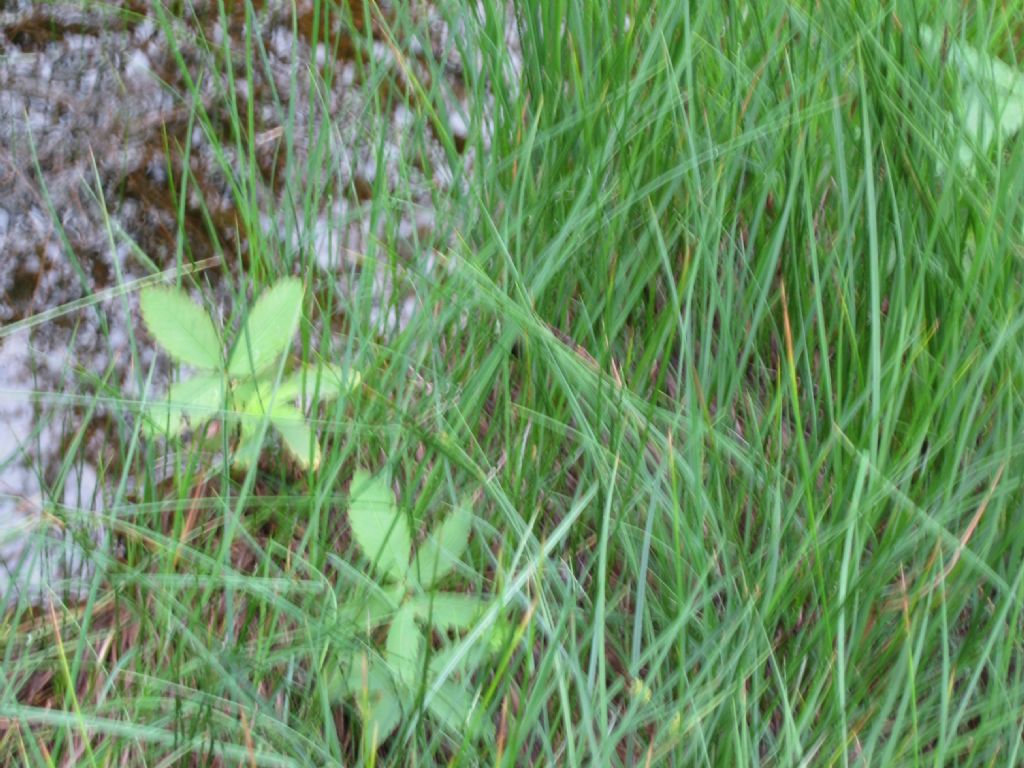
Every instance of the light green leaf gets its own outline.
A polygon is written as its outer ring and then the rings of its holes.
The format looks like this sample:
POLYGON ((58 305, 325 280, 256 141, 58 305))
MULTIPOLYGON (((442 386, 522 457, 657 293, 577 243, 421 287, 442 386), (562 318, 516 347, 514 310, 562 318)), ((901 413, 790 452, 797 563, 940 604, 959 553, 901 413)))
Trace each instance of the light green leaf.
POLYGON ((493 723, 486 719, 474 716, 474 696, 462 686, 448 679, 440 687, 436 694, 427 700, 427 708, 433 716, 447 728, 460 736, 467 736, 471 740, 482 738, 493 741, 494 735, 493 723))
POLYGON ((484 603, 481 599, 468 595, 446 592, 438 592, 433 594, 419 595, 410 600, 415 616, 429 626, 442 630, 456 629, 463 630, 470 628, 483 611, 484 603))
POLYGON ((140 309, 145 325, 154 338, 176 361, 202 369, 213 370, 220 369, 223 363, 221 342, 210 316, 182 291, 163 287, 150 287, 140 292, 140 309))
POLYGON ((412 569, 412 573, 426 589, 437 583, 453 569, 465 551, 472 526, 472 516, 468 503, 462 503, 455 508, 452 513, 436 530, 432 531, 417 551, 412 569))
POLYGON ((386 591, 380 590, 361 597, 357 597, 347 603, 339 612, 339 622, 359 632, 371 632, 378 627, 391 621, 398 609, 398 604, 386 591))
POLYGON ((427 708, 435 718, 451 731, 462 734, 468 724, 471 712, 473 699, 469 692, 457 684, 449 680, 444 682, 435 695, 427 699, 427 708))
MULTIPOLYGON (((957 75, 960 92, 960 113, 956 120, 950 119, 950 126, 956 136, 967 136, 958 140, 957 155, 964 167, 973 165, 975 148, 984 154, 996 141, 1009 139, 1024 126, 1024 74, 997 58, 955 40, 948 43, 947 58, 957 75)), ((937 58, 943 54, 944 35, 923 25, 920 30, 921 40, 925 50, 937 58)))
POLYGON ((245 469, 256 464, 258 460, 262 445, 257 439, 255 435, 246 435, 244 431, 232 455, 232 463, 236 468, 245 469))
POLYGON ((283 381, 276 395, 283 400, 290 401, 300 399, 305 406, 315 402, 328 402, 346 394, 359 385, 360 375, 352 370, 345 374, 339 366, 328 364, 320 366, 308 365, 294 372, 283 381))
POLYGON ((151 403, 145 412, 142 424, 145 435, 150 438, 158 436, 174 437, 180 435, 184 428, 184 422, 182 410, 171 402, 168 394, 165 400, 158 400, 151 403))
POLYGON ((387 635, 386 646, 386 657, 390 668, 397 679, 410 689, 414 687, 420 672, 422 655, 424 647, 424 637, 415 622, 415 612, 409 604, 402 606, 395 616, 387 635))
POLYGON ((408 569, 411 544, 411 537, 407 519, 398 510, 394 495, 382 477, 374 477, 364 470, 357 470, 351 482, 350 493, 349 520, 354 538, 363 552, 377 567, 397 580, 403 579, 408 569))
POLYGON ((229 360, 228 371, 233 378, 244 378, 252 376, 264 369, 285 353, 297 330, 301 316, 303 293, 302 282, 296 278, 285 278, 263 293, 247 317, 229 360))
POLYGON ((402 714, 400 701, 396 693, 391 688, 383 688, 370 696, 363 711, 364 738, 369 751, 376 752, 380 745, 391 736, 399 724, 402 714))
POLYGON ((184 426, 184 416, 188 416, 194 427, 216 416, 224 401, 222 375, 214 373, 198 375, 175 383, 169 389, 165 399, 152 403, 148 411, 147 431, 151 434, 160 433, 173 436, 180 434, 184 426))
POLYGON ((272 407, 271 422, 281 435, 286 448, 304 468, 309 468, 311 464, 314 469, 318 468, 321 460, 321 452, 310 427, 301 411, 288 403, 276 402, 272 407))
POLYGON ((240 421, 240 440, 234 451, 232 458, 233 465, 240 468, 244 468, 254 465, 257 461, 262 448, 261 431, 265 415, 262 402, 259 397, 254 396, 243 402, 241 411, 233 416, 240 421))
MULTIPOLYGON (((254 399, 257 405, 262 406, 258 397, 262 391, 256 379, 244 379, 231 389, 234 402, 243 404, 247 404, 254 399)), ((259 409, 259 415, 263 415, 263 410, 261 406, 259 409)), ((244 411, 247 406, 243 405, 242 410, 244 411)))
POLYGON ((281 400, 290 402, 299 399, 303 394, 304 384, 308 390, 310 384, 307 383, 307 377, 315 377, 315 373, 309 366, 305 366, 297 370, 285 378, 275 392, 275 396, 281 400))
POLYGON ((393 688, 391 674, 383 660, 378 654, 370 655, 362 651, 353 657, 347 668, 347 672, 340 681, 342 688, 338 693, 343 696, 354 696, 360 698, 367 694, 374 694, 385 688, 393 688))
POLYGON ((335 699, 353 697, 358 705, 363 723, 367 746, 374 750, 393 733, 401 718, 401 705, 390 674, 379 657, 370 658, 366 653, 359 653, 348 666, 347 674, 335 678, 331 686, 331 696, 335 699))
MULTIPOLYGON (((357 388, 361 382, 361 377, 358 371, 343 371, 339 366, 328 364, 322 368, 323 375, 320 381, 320 389, 316 396, 320 402, 326 402, 336 399, 341 396, 348 394, 357 388)), ((307 389, 307 397, 312 399, 314 392, 307 389)))
POLYGON ((455 664, 453 668, 455 672, 461 675, 473 675, 488 657, 492 655, 491 650, 485 639, 461 650, 459 644, 449 644, 444 646, 432 655, 428 666, 430 675, 436 676, 449 667, 450 663, 454 660, 455 664))
POLYGON ((267 412, 273 402, 287 404, 285 399, 274 393, 273 381, 263 378, 248 378, 241 381, 234 387, 233 392, 236 401, 243 403, 243 412, 250 415, 260 417, 255 421, 259 422, 267 412))

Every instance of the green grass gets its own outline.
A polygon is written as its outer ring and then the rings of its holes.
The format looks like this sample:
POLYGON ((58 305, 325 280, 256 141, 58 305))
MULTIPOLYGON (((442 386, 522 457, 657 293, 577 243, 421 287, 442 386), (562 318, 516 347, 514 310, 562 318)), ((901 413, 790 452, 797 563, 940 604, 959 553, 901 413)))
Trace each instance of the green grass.
MULTIPOLYGON (((300 274, 310 291, 301 350, 360 372, 362 387, 318 415, 324 454, 319 469, 303 473, 270 450, 259 467, 233 474, 223 458, 186 443, 173 448, 178 468, 162 478, 162 446, 142 438, 135 403, 103 381, 92 381, 88 413, 113 412, 119 438, 106 482, 115 496, 100 515, 50 505, 68 528, 106 527, 111 543, 92 552, 97 569, 82 600, 14 605, 0 631, 0 762, 13 764, 764 765, 1012 765, 1022 763, 1024 539, 1019 530, 1024 474, 1022 223, 1024 152, 1014 136, 959 163, 958 74, 919 42, 919 24, 1011 64, 1022 31, 1012 3, 977 3, 969 13, 921 2, 720 4, 641 1, 604 5, 535 0, 514 3, 522 47, 521 80, 510 73, 503 4, 487 0, 479 17, 438 4, 467 27, 459 43, 471 113, 464 153, 449 128, 444 59, 404 60, 418 19, 403 11, 377 20, 398 64, 362 58, 358 83, 374 95, 361 119, 378 159, 386 155, 382 121, 400 99, 414 115, 405 154, 415 158, 435 136, 455 180, 434 194, 435 234, 401 256, 392 237, 370 237, 358 261, 324 272, 311 257, 315 216, 345 191, 332 176, 335 128, 323 102, 301 136, 285 93, 279 209, 256 165, 253 115, 230 89, 221 94, 230 135, 223 136, 195 92, 179 94, 197 128, 215 137, 250 246, 245 272, 222 269, 239 323, 252 294, 284 275, 300 274), (472 500, 475 533, 451 587, 488 598, 490 608, 468 633, 451 638, 461 654, 490 642, 496 651, 471 680, 475 723, 492 723, 495 738, 474 740, 477 726, 450 730, 422 712, 442 681, 426 675, 397 732, 376 754, 362 741, 356 703, 333 697, 334 673, 361 652, 383 650, 345 611, 368 587, 370 568, 346 529, 347 485, 358 466, 386 472, 416 531, 428 529, 464 497, 472 500), (391 310, 413 295, 419 309, 406 326, 384 334, 374 319, 376 270, 392 278, 391 310), (297 249, 263 233, 261 214, 279 222, 297 249)), ((392 233, 416 209, 416 164, 404 159, 390 185, 380 173, 365 208, 374 232, 392 233)), ((210 42, 211 61, 249 83, 263 63, 258 42, 245 36, 232 58, 210 42)), ((216 301, 209 270, 178 276, 216 301)), ((186 34, 167 8, 164 33, 186 34)), ((183 200, 190 180, 177 176, 174 195, 183 200)), ((358 49, 371 46, 366 30, 352 33, 358 49)), ((340 12, 323 2, 318 23, 340 12)))

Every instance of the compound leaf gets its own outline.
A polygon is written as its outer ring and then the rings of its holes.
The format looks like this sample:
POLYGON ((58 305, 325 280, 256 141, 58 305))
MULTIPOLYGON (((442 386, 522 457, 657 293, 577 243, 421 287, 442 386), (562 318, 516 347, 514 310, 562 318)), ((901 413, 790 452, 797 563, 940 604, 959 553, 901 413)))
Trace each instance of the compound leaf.
POLYGON ((319 467, 321 456, 320 449, 314 437, 312 430, 300 410, 287 403, 278 402, 273 405, 271 416, 271 422, 281 435, 285 446, 303 468, 319 467))
POLYGON ((273 286, 260 297, 244 322, 242 331, 229 358, 228 373, 235 378, 247 378, 255 375, 270 365, 287 351, 288 347, 298 328, 301 316, 303 292, 302 282, 296 278, 286 278, 273 286))
POLYGON ((464 630, 470 628, 482 612, 485 604, 481 599, 474 596, 448 592, 435 592, 437 593, 416 596, 410 602, 416 617, 428 625, 444 632, 451 629, 464 630))
POLYGON ((364 470, 356 470, 350 488, 349 520, 354 538, 365 555, 381 570, 397 580, 403 579, 408 571, 411 543, 411 536, 407 520, 399 511, 393 494, 386 481, 380 476, 374 477, 364 470))
POLYGON ((214 417, 223 404, 223 379, 221 374, 202 374, 177 382, 170 387, 165 399, 153 402, 148 409, 146 427, 150 434, 158 433, 174 436, 180 434, 184 427, 184 417, 188 416, 195 426, 214 417))
POLYGON ((149 287, 140 292, 140 309, 145 325, 156 341, 177 361, 200 369, 215 370, 222 367, 222 351, 220 339, 208 313, 190 299, 183 291, 162 287, 149 287))
POLYGON ((418 549, 412 570, 413 574, 425 588, 429 588, 437 583, 453 569, 465 551, 472 526, 472 515, 467 502, 457 506, 446 520, 432 532, 418 549))
POLYGON ((360 382, 360 375, 354 371, 345 372, 338 366, 331 364, 318 365, 308 365, 295 371, 283 381, 276 395, 283 400, 290 401, 301 399, 304 406, 315 402, 328 402, 353 390, 360 382))
POLYGON ((415 621, 415 613, 411 605, 407 604, 398 609, 387 635, 386 646, 387 661, 396 678, 408 688, 413 688, 419 673, 421 658, 424 646, 424 639, 415 621))

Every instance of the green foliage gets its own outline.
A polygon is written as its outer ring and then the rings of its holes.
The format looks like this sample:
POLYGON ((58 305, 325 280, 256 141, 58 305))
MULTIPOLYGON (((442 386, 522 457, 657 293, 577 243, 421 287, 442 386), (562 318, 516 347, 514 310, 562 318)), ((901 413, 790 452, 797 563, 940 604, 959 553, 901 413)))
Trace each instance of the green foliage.
POLYGON ((287 349, 298 327, 301 316, 303 293, 301 281, 295 278, 282 280, 265 292, 256 303, 246 320, 229 358, 227 370, 229 376, 236 379, 254 379, 267 370, 287 349))
MULTIPOLYGON (((240 228, 254 244, 247 268, 255 290, 295 271, 342 324, 310 324, 306 354, 344 336, 335 367, 288 361, 231 380, 228 361, 252 371, 265 356, 260 338, 221 340, 217 368, 200 368, 149 415, 169 429, 215 416, 238 424, 248 461, 255 461, 270 396, 301 412, 360 369, 367 397, 353 398, 343 437, 322 445, 321 469, 298 489, 281 480, 249 494, 231 476, 208 478, 198 451, 155 486, 160 447, 129 441, 100 484, 139 492, 118 494, 100 519, 117 527, 117 554, 98 549, 88 600, 24 609, 4 623, 1 716, 14 725, 0 742, 0 763, 351 765, 388 765, 1016 765, 1024 754, 1024 538, 1018 530, 1024 487, 1024 281, 1020 280, 1024 153, 1012 87, 994 60, 1019 70, 1017 3, 682 3, 663 0, 606 4, 484 0, 477 15, 460 4, 429 4, 456 22, 469 134, 451 151, 453 183, 431 188, 437 234, 397 235, 422 209, 422 160, 455 143, 446 124, 453 97, 415 4, 392 3, 353 41, 393 54, 379 67, 368 54, 348 93, 369 92, 365 136, 379 168, 368 196, 349 187, 356 156, 328 82, 319 117, 302 125, 299 92, 280 92, 282 110, 269 125, 249 125, 256 101, 223 102, 198 85, 180 104, 221 156, 240 228), (311 259, 316 222, 346 193, 361 202, 327 225, 327 241, 348 244, 351 224, 369 224, 356 261, 311 259), (372 457, 403 463, 421 496, 399 508, 386 482, 362 474, 347 500, 337 484, 372 457), (247 143, 281 125, 274 174, 286 196, 275 202, 253 160, 271 147, 247 143), (416 162, 394 157, 385 109, 403 105, 416 162), (420 307, 399 330, 382 333, 374 318, 399 311, 410 295, 420 307), (491 618, 507 604, 521 619, 492 633, 491 618), (471 510, 451 504, 455 487, 481 497, 471 510), (421 537, 413 520, 445 508, 421 537), (487 546, 463 546, 467 522, 487 546), (279 231, 301 246, 280 248, 279 231)), ((219 71, 183 58, 198 82, 240 83, 263 70, 257 2, 230 26, 253 31, 245 73, 226 41, 219 71)), ((52 503, 46 516, 65 527, 94 525, 97 516, 52 503)), ((296 52, 294 74, 336 72, 328 44, 323 68, 296 52)), ((174 193, 184 212, 201 190, 184 178, 174 193)), ((314 1, 332 34, 340 5, 314 1)), ((69 449, 64 478, 83 454, 69 449)))
POLYGON ((176 361, 202 369, 218 370, 222 363, 221 342, 210 316, 190 300, 184 292, 164 287, 154 287, 143 290, 140 296, 140 308, 143 319, 153 336, 176 361))
POLYGON ((956 80, 959 99, 956 118, 950 122, 951 134, 957 138, 957 156, 963 167, 974 168, 976 152, 984 157, 993 145, 1000 146, 1018 132, 1024 124, 1024 74, 996 58, 959 41, 948 42, 948 51, 943 51, 943 36, 926 25, 920 28, 921 39, 925 50, 936 59, 944 55, 950 65, 956 80))
MULTIPOLYGON (((397 729, 402 713, 410 713, 419 692, 434 681, 452 646, 429 650, 433 657, 428 665, 429 631, 456 632, 468 630, 481 615, 486 604, 482 599, 461 593, 437 590, 437 585, 454 571, 466 550, 472 527, 472 515, 467 505, 461 504, 432 532, 414 555, 408 519, 399 508, 385 477, 359 469, 351 481, 348 517, 353 537, 380 580, 378 585, 386 600, 368 601, 358 608, 348 607, 358 626, 369 632, 382 625, 388 624, 383 657, 362 652, 343 662, 344 670, 336 676, 335 695, 340 698, 352 698, 357 702, 364 728, 364 748, 371 753, 397 729), (410 567, 410 561, 420 564, 418 568, 410 567)), ((427 707, 434 718, 452 733, 460 735, 473 725, 473 697, 464 685, 449 679, 442 681, 435 694, 427 698, 427 707)), ((483 658, 479 652, 464 660, 461 676, 468 677, 483 658)))
POLYGON ((472 515, 467 505, 458 505, 453 512, 439 527, 436 531, 432 531, 418 549, 412 565, 412 575, 425 588, 430 588, 454 568, 464 554, 472 524, 472 515))
POLYGON ((244 467, 254 463, 258 457, 261 426, 266 420, 279 434, 287 450, 304 468, 320 466, 321 450, 302 411, 292 403, 298 400, 305 404, 331 401, 358 384, 358 374, 346 377, 338 367, 327 364, 306 365, 290 373, 278 387, 275 365, 286 353, 301 321, 303 292, 301 280, 287 277, 263 293, 246 319, 225 368, 222 343, 213 320, 182 291, 160 287, 143 289, 139 304, 147 329, 173 359, 200 369, 194 376, 171 385, 165 398, 152 403, 146 415, 149 434, 180 435, 188 422, 194 430, 219 415, 228 425, 241 425, 241 437, 233 453, 233 464, 244 467))
POLYGON ((408 570, 411 538, 408 522, 398 509, 393 494, 384 478, 372 476, 364 470, 356 470, 351 483, 351 500, 348 514, 352 533, 357 543, 378 571, 389 575, 395 581, 403 581, 408 570))

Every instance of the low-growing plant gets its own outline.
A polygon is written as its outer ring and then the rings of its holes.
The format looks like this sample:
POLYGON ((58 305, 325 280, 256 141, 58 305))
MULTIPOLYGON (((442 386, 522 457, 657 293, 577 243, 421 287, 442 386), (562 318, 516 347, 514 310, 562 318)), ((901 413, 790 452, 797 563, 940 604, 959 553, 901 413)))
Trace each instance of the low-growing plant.
MULTIPOLYGON (((481 597, 439 589, 439 585, 452 574, 466 549, 472 528, 472 515, 468 503, 462 502, 413 550, 410 526, 385 478, 357 469, 352 480, 348 516, 354 540, 370 561, 376 587, 370 596, 350 607, 350 619, 370 636, 387 625, 383 654, 362 651, 343 661, 334 688, 338 698, 355 702, 363 723, 364 749, 371 753, 396 730, 401 721, 418 703, 418 694, 435 681, 441 670, 449 666, 458 650, 448 639, 450 633, 469 630, 487 605, 481 597), (432 629, 442 639, 438 648, 431 648, 432 629)), ((425 698, 426 711, 433 720, 461 738, 474 724, 474 697, 465 682, 491 650, 492 644, 482 643, 457 659, 456 669, 463 680, 447 679, 437 686, 436 694, 425 698)))
POLYGON ((145 428, 150 435, 180 436, 187 425, 195 430, 214 418, 220 418, 227 427, 240 426, 240 438, 232 453, 232 464, 244 467, 256 461, 261 445, 261 428, 265 419, 279 434, 286 449, 304 468, 319 466, 321 450, 299 405, 331 401, 358 384, 358 374, 345 375, 338 366, 321 362, 304 364, 286 373, 281 364, 302 318, 303 288, 301 280, 287 277, 265 291, 251 310, 226 357, 222 336, 211 316, 180 290, 163 287, 147 288, 140 294, 140 308, 145 325, 156 341, 175 361, 196 369, 196 373, 171 385, 165 398, 152 403, 145 413, 145 428))
POLYGON ((921 40, 925 50, 933 56, 946 58, 952 66, 958 94, 957 114, 949 117, 949 128, 957 143, 957 157, 963 168, 973 169, 976 162, 975 150, 983 156, 994 146, 1001 146, 1024 127, 1024 73, 1000 60, 961 41, 948 42, 940 32, 923 25, 920 29, 921 40))

